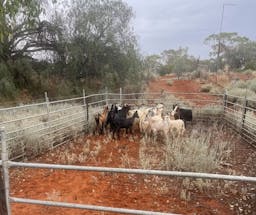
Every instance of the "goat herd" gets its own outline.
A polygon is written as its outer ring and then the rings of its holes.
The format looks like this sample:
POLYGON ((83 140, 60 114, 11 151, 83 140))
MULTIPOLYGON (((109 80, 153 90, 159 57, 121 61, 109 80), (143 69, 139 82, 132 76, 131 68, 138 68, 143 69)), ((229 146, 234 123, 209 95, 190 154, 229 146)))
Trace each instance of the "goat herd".
POLYGON ((178 136, 182 136, 185 130, 186 126, 186 121, 192 121, 192 109, 187 109, 181 108, 177 105, 173 105, 173 110, 167 114, 163 113, 164 108, 164 104, 158 104, 154 107, 147 107, 143 106, 132 110, 131 105, 123 104, 125 105, 112 105, 110 109, 106 105, 102 112, 95 115, 95 119, 96 125, 94 134, 96 131, 100 134, 104 134, 108 130, 112 132, 112 138, 115 138, 116 135, 119 140, 120 136, 120 129, 126 129, 126 133, 131 132, 137 127, 142 134, 149 136, 156 136, 159 131, 166 137, 170 134, 177 134, 178 136))

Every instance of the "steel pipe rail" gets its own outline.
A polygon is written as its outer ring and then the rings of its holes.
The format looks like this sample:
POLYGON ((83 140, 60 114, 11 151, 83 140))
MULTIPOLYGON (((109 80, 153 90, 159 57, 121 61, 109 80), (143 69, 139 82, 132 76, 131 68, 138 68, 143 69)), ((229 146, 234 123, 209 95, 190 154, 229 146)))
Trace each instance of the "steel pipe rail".
POLYGON ((128 214, 145 215, 179 215, 177 214, 171 213, 157 212, 147 211, 130 209, 118 208, 101 206, 89 205, 83 204, 69 203, 59 202, 47 201, 31 199, 20 198, 10 197, 11 202, 18 203, 34 204, 41 205, 70 208, 81 209, 91 210, 98 211, 102 211, 116 213, 128 214))
POLYGON ((99 167, 87 166, 65 165, 52 164, 36 163, 31 163, 17 162, 9 161, 8 164, 11 167, 16 167, 35 168, 52 169, 73 170, 85 171, 104 172, 120 173, 133 174, 155 175, 164 176, 189 177, 192 178, 217 179, 223 180, 238 181, 243 181, 256 183, 256 177, 243 176, 227 175, 219 174, 203 173, 189 172, 171 171, 153 170, 135 169, 119 168, 99 167))
POLYGON ((247 134, 252 136, 252 138, 253 136, 255 140, 256 138, 256 133, 253 132, 253 129, 250 129, 246 126, 244 126, 240 129, 246 132, 247 134))
MULTIPOLYGON (((197 101, 201 102, 199 101, 203 102, 207 102, 218 103, 222 103, 222 101, 214 100, 208 100, 204 99, 206 100, 200 99, 185 99, 188 101, 197 101)), ((124 102, 126 100, 144 100, 142 99, 138 99, 134 98, 135 99, 129 98, 123 98, 124 102)), ((144 99, 145 100, 153 100, 151 99, 144 99)), ((160 99, 154 99, 157 100, 162 100, 160 99)), ((173 100, 176 101, 181 101, 179 100, 173 100)))
MULTIPOLYGON (((248 141, 248 139, 253 142, 255 142, 255 138, 252 137, 244 133, 242 133, 241 138, 243 138, 243 139, 248 141), (245 138, 245 137, 247 137, 245 138), (247 139, 246 139, 247 138, 247 139)), ((255 147, 255 146, 254 147, 255 147)))
MULTIPOLYGON (((60 123, 47 126, 44 126, 44 127, 37 130, 34 130, 29 133, 32 134, 47 130, 63 125, 67 123, 84 117, 85 116, 78 116, 80 117, 73 118, 70 120, 65 121, 60 123)), ((25 135, 18 135, 14 137, 12 137, 10 138, 5 141, 10 141, 15 139, 23 137, 25 135)), ((68 116, 55 120, 55 121, 59 121, 67 118, 67 119, 72 115, 68 115, 68 116)), ((49 134, 54 132, 56 130, 51 130, 51 132, 50 133, 42 134, 43 135, 49 134)), ((74 115, 76 115, 84 113, 85 112, 81 112, 73 114, 74 115)), ((10 134, 9 132, 8 134, 10 134)))
POLYGON ((80 100, 81 98, 81 100, 85 97, 79 97, 75 98, 67 99, 52 101, 50 101, 49 104, 53 104, 65 102, 72 101, 80 100))
POLYGON ((243 105, 241 104, 232 102, 227 100, 226 103, 229 104, 230 104, 243 108, 243 105))
POLYGON ((253 133, 251 134, 256 135, 256 127, 254 126, 249 126, 252 125, 248 123, 244 123, 244 126, 243 124, 242 129, 246 129, 247 131, 253 133))
POLYGON ((41 103, 30 104, 26 105, 13 107, 5 108, 1 108, 0 111, 5 111, 19 109, 31 107, 36 106, 46 105, 46 102, 43 102, 41 103))
POLYGON ((81 105, 72 106, 67 108, 51 111, 50 110, 49 114, 53 114, 65 111, 72 109, 73 109, 77 108, 82 107, 82 108, 86 106, 86 105, 83 104, 81 105))
POLYGON ((10 123, 16 122, 28 119, 39 117, 47 115, 47 113, 42 113, 44 114, 40 114, 26 117, 13 120, 2 122, 1 121, 0 125, 4 125, 10 123))
POLYGON ((97 102, 92 102, 88 103, 88 105, 92 105, 101 103, 106 102, 105 98, 104 100, 96 101, 97 102))
MULTIPOLYGON (((5 133, 7 134, 5 135, 9 135, 20 132, 21 131, 22 131, 32 128, 41 126, 45 126, 45 122, 38 124, 32 126, 26 127, 23 128, 15 131, 5 133)), ((83 111, 79 112, 77 112, 73 114, 67 115, 63 117, 53 120, 48 121, 47 123, 51 123, 59 121, 64 119, 69 118, 75 115, 79 114, 83 114, 85 112, 83 111)), ((50 127, 46 127, 41 130, 43 130, 48 128, 50 127)))
POLYGON ((232 95, 227 93, 226 95, 229 97, 231 97, 235 98, 244 99, 245 97, 238 96, 232 95))
MULTIPOLYGON (((46 134, 42 134, 38 137, 42 137, 46 135, 52 134, 55 135, 45 140, 46 141, 51 140, 49 139, 55 138, 55 137, 60 135, 65 135, 65 133, 63 134, 62 133, 58 134, 57 132, 70 127, 77 124, 82 123, 86 122, 84 121, 86 120, 79 120, 81 121, 77 121, 70 123, 71 124, 64 126, 66 127, 62 127, 51 132, 45 133, 46 134)), ((68 135, 69 137, 69 134, 68 135)))
MULTIPOLYGON (((253 112, 256 112, 256 109, 254 109, 250 107, 247 106, 246 109, 253 112)), ((256 104, 256 101, 255 102, 256 104)))

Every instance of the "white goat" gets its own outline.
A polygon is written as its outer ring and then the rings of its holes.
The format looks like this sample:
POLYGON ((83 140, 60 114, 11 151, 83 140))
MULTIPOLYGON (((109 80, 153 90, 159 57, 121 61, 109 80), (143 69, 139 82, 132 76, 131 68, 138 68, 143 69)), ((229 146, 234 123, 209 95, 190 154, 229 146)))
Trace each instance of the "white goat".
POLYGON ((170 117, 168 116, 166 116, 164 117, 167 122, 168 122, 169 126, 169 132, 174 133, 176 131, 178 135, 178 136, 182 136, 184 134, 185 130, 185 125, 184 121, 180 119, 174 120, 170 119, 170 117))
POLYGON ((148 112, 151 108, 149 108, 144 106, 137 109, 131 110, 130 110, 128 114, 128 116, 132 116, 135 111, 137 111, 137 112, 139 116, 139 118, 136 118, 134 122, 133 126, 135 129, 138 128, 139 128, 139 129, 142 133, 142 129, 141 128, 143 123, 142 122, 144 121, 145 117, 146 116, 148 112))
POLYGON ((171 120, 169 116, 168 115, 163 117, 163 119, 161 116, 157 115, 152 117, 147 117, 145 121, 147 124, 147 126, 145 130, 146 135, 148 135, 153 134, 154 138, 156 136, 157 132, 162 131, 165 137, 166 139, 171 132, 172 134, 177 131, 178 136, 182 136, 184 133, 185 129, 185 125, 183 121, 184 120, 171 120))

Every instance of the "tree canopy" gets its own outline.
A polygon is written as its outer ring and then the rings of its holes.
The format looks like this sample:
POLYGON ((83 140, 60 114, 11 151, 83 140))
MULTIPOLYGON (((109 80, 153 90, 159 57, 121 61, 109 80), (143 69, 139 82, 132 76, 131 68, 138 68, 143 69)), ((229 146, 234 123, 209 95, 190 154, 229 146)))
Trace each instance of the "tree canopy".
POLYGON ((141 85, 136 81, 142 77, 141 70, 141 57, 138 50, 135 36, 130 24, 133 15, 133 11, 127 4, 120 0, 97 0, 93 1, 85 0, 63 0, 60 8, 58 2, 53 0, 49 1, 31 0, 1 0, 0 9, 0 79, 0 91, 1 95, 7 97, 14 96, 22 91, 27 90, 33 94, 37 94, 47 91, 54 96, 58 94, 76 94, 81 92, 82 88, 86 88, 86 92, 104 89, 107 87, 113 89, 121 87, 133 87, 137 88, 141 85))

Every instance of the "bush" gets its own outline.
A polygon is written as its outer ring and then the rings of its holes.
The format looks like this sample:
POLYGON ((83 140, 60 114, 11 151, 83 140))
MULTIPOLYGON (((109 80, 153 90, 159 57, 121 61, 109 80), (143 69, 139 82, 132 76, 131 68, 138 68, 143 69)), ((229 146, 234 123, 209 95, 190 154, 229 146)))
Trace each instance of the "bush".
POLYGON ((0 96, 3 97, 10 98, 14 98, 16 94, 17 93, 16 88, 14 84, 11 80, 9 80, 5 77, 0 80, 0 96))
POLYGON ((249 89, 234 88, 226 92, 230 95, 233 95, 230 97, 228 97, 228 100, 234 103, 237 102, 241 104, 243 104, 245 96, 248 100, 248 106, 254 108, 256 108, 256 93, 249 89))
POLYGON ((239 80, 240 81, 235 81, 237 82, 233 83, 232 87, 230 85, 230 88, 238 88, 244 89, 247 88, 247 83, 245 81, 239 80))
POLYGON ((210 84, 204 84, 203 86, 202 84, 200 91, 203 92, 210 92, 212 88, 212 85, 210 84))
POLYGON ((244 70, 243 73, 247 75, 252 75, 253 71, 254 70, 248 69, 246 70, 244 70))
POLYGON ((207 172, 212 172, 219 169, 220 165, 224 160, 228 159, 231 151, 229 148, 229 142, 220 139, 217 144, 211 144, 212 140, 218 138, 215 133, 220 131, 211 130, 210 135, 207 133, 198 133, 193 134, 189 137, 180 139, 175 138, 171 141, 167 141, 166 149, 167 153, 166 160, 168 170, 169 169, 175 169, 179 171, 207 172))
POLYGON ((191 76, 190 74, 191 79, 201 78, 200 77, 200 71, 195 71, 191 72, 191 76))
POLYGON ((227 93, 233 96, 235 96, 243 98, 246 96, 248 98, 252 98, 256 97, 256 95, 252 90, 248 89, 237 88, 233 88, 229 90, 228 89, 227 93))
POLYGON ((167 80, 167 84, 170 86, 174 85, 173 84, 173 80, 169 80, 168 82, 167 80))
POLYGON ((254 92, 256 93, 256 78, 253 79, 248 81, 248 88, 254 92))

